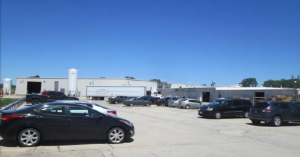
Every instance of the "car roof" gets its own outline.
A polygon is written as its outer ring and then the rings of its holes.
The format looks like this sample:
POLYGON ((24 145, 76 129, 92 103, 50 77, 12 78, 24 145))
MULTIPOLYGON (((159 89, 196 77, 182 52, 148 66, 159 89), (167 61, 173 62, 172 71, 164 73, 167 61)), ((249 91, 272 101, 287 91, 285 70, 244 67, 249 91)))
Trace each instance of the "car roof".
MULTIPOLYGON (((84 105, 74 103, 70 103, 64 102, 63 105, 68 105, 81 107, 90 108, 84 105)), ((62 103, 60 102, 47 102, 49 103, 44 103, 40 105, 52 105, 50 106, 62 105, 62 103)))
POLYGON ((58 100, 53 102, 57 102, 70 103, 80 102, 85 103, 94 103, 90 101, 78 100, 58 100))

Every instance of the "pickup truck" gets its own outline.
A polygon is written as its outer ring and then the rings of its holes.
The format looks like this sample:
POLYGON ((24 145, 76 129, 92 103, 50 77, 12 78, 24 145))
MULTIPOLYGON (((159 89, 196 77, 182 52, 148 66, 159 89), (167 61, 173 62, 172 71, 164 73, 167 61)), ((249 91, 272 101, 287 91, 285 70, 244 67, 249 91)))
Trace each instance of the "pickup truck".
POLYGON ((116 104, 121 103, 125 100, 129 99, 132 97, 124 96, 118 96, 114 97, 108 98, 108 102, 111 103, 115 103, 116 104))
POLYGON ((35 94, 27 94, 26 97, 26 103, 36 104, 39 103, 52 102, 58 100, 79 100, 78 98, 74 97, 69 97, 64 94, 64 93, 57 91, 48 91, 43 94, 45 95, 35 94))

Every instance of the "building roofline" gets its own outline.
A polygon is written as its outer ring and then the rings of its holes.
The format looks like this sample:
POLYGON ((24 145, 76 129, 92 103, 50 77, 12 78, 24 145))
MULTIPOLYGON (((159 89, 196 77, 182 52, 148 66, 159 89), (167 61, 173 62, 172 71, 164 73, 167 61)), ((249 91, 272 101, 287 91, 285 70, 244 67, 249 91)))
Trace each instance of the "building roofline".
MULTIPOLYGON (((134 81, 138 81, 151 82, 156 83, 158 82, 146 80, 129 79, 123 78, 76 78, 79 79, 86 79, 101 80, 123 80, 134 81)), ((67 78, 15 78, 18 79, 69 79, 67 78)))

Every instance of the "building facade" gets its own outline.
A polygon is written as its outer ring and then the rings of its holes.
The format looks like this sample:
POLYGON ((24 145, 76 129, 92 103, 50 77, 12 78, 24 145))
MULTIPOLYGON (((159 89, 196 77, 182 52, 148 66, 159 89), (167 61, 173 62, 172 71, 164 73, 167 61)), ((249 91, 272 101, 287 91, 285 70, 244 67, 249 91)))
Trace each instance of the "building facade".
MULTIPOLYGON (((17 78, 16 81, 16 90, 15 94, 18 95, 25 95, 29 93, 39 93, 43 90, 48 90, 61 91, 65 93, 67 96, 69 93, 69 79, 67 78, 17 78)), ((89 86, 142 86, 146 87, 147 92, 150 96, 150 94, 155 94, 157 91, 158 86, 156 82, 139 80, 131 79, 120 79, 98 78, 78 78, 77 81, 77 95, 82 97, 86 96, 86 87, 89 86)))

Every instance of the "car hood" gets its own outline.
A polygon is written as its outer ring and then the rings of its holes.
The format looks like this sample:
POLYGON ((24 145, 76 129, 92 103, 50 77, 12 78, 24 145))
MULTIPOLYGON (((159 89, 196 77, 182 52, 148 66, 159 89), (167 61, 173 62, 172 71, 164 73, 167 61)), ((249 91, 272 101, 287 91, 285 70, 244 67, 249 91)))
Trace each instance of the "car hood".
POLYGON ((124 120, 128 121, 129 120, 125 119, 113 114, 106 114, 106 116, 114 118, 116 120, 124 120))

